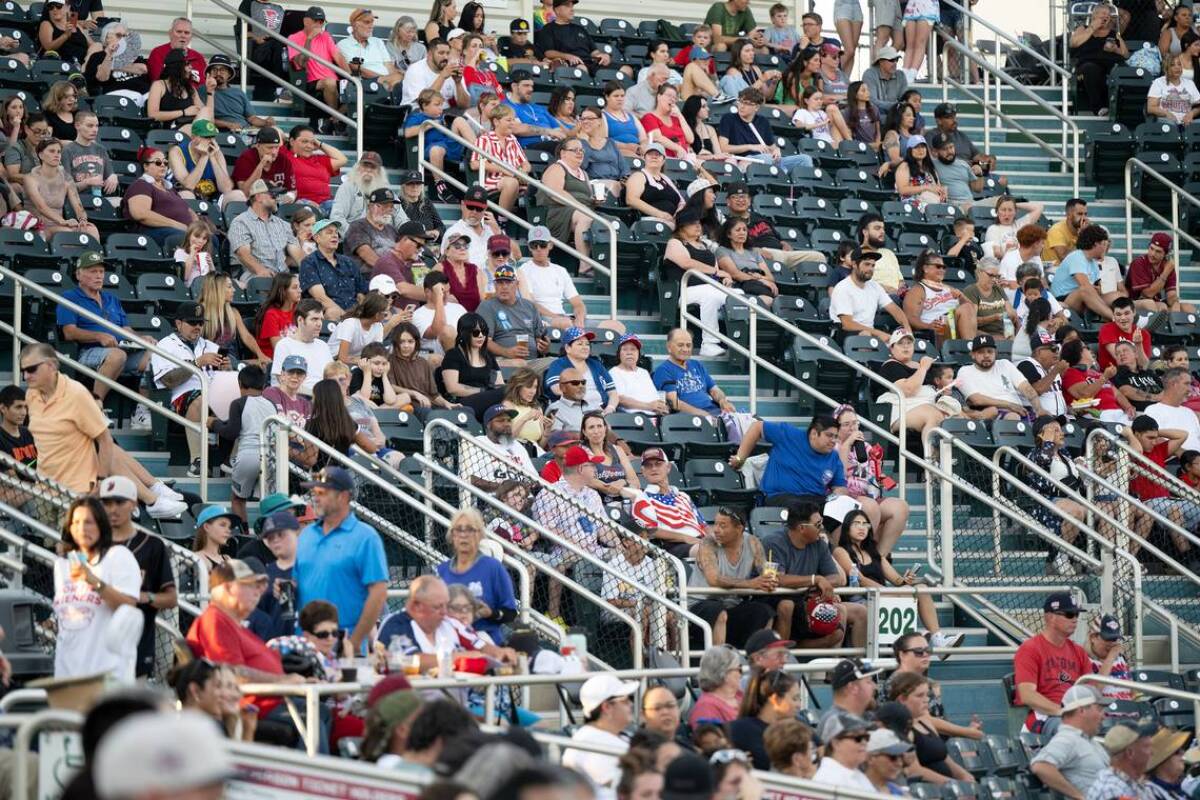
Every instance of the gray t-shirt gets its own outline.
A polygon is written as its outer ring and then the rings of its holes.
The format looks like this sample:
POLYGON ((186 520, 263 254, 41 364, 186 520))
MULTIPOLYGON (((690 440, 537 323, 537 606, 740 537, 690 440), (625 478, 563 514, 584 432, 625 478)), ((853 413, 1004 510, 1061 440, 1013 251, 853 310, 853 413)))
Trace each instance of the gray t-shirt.
POLYGON ((19 173, 23 175, 29 174, 40 163, 35 151, 23 138, 10 145, 4 152, 2 158, 3 163, 6 167, 15 164, 20 164, 19 173))
MULTIPOLYGON (((546 335, 546 326, 533 302, 519 297, 513 305, 506 305, 496 298, 490 298, 481 302, 476 312, 487 322, 493 340, 502 347, 511 347, 517 344, 516 334, 527 334, 535 339, 546 335)), ((529 344, 531 356, 536 356, 535 343, 530 339, 529 344)))
POLYGON ((940 160, 935 160, 936 173, 940 182, 947 187, 949 202, 954 203, 969 202, 973 200, 973 193, 969 184, 978 177, 972 173, 969 163, 960 158, 956 158, 953 163, 947 164, 940 160))
POLYGON ((68 143, 63 147, 62 162, 64 168, 75 183, 94 176, 106 178, 112 174, 112 168, 106 148, 95 142, 86 146, 73 141, 68 143))
POLYGON ((242 412, 241 423, 242 427, 237 446, 237 453, 258 451, 261 443, 261 434, 263 423, 270 417, 277 413, 275 407, 271 401, 261 396, 247 396, 242 412))
POLYGON ((249 118, 253 113, 250 102, 245 92, 237 87, 229 87, 216 91, 214 101, 214 117, 218 120, 236 124, 243 128, 250 127, 249 118))
POLYGON ((735 251, 729 248, 721 247, 717 250, 717 258, 729 257, 738 269, 743 271, 756 270, 763 272, 767 272, 767 267, 759 254, 749 249, 744 249, 740 251, 735 251))
POLYGON ((828 543, 821 538, 803 548, 797 548, 792 543, 785 532, 777 532, 763 537, 763 544, 769 558, 778 563, 783 574, 794 576, 804 576, 815 575, 832 576, 838 574, 838 567, 832 556, 828 543))
POLYGON ((1042 762, 1047 763, 1057 768, 1068 782, 1082 792, 1086 793, 1098 775, 1109 763, 1108 755, 1101 745, 1084 735, 1082 731, 1067 724, 1063 724, 1051 739, 1037 753, 1031 760, 1031 764, 1042 762))
MULTIPOLYGON (((253 20, 261 23, 274 32, 279 33, 284 17, 285 10, 281 5, 274 3, 253 2, 248 12, 253 20)), ((260 28, 251 28, 251 32, 255 35, 263 35, 260 28)))
POLYGON ((357 250, 364 245, 370 247, 378 257, 391 250, 398 238, 395 228, 390 224, 386 224, 381 228, 377 228, 369 223, 365 217, 353 221, 346 230, 344 247, 343 251, 352 257, 357 264, 364 270, 371 269, 356 254, 357 250))

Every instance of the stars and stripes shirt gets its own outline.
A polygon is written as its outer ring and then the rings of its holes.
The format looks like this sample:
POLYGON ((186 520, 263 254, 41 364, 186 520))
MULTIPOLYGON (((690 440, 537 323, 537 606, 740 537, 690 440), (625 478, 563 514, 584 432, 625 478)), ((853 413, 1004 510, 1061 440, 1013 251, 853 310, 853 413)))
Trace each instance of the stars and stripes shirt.
POLYGON ((657 492, 658 487, 651 484, 637 496, 633 503, 632 514, 637 521, 646 528, 659 528, 697 538, 703 538, 706 534, 706 523, 700 511, 687 494, 674 487, 668 487, 665 493, 657 492))
MULTIPOLYGON (((510 135, 503 139, 492 131, 486 131, 477 138, 476 147, 508 166, 518 169, 523 167, 526 163, 524 152, 515 135, 510 135)), ((496 190, 504 173, 498 172, 486 172, 484 179, 484 188, 490 191, 496 190)))

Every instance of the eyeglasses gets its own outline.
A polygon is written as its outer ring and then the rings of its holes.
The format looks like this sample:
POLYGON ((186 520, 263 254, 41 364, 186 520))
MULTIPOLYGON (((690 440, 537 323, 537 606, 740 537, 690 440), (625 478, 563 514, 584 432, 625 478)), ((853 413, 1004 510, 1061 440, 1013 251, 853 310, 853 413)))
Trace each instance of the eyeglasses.
POLYGON ((451 604, 447 607, 451 612, 460 613, 474 613, 474 606, 467 604, 451 604))
POLYGON ((577 148, 572 147, 568 148, 564 148, 561 152, 568 153, 582 153, 584 152, 583 148, 577 148))
POLYGON ((1000 272, 984 271, 984 274, 995 279, 1001 278, 1000 272))
POLYGON ((333 630, 313 631, 312 630, 311 635, 322 640, 326 640, 335 637, 337 633, 337 629, 331 629, 333 630))
POLYGON ((46 361, 42 360, 31 365, 21 367, 21 373, 24 375, 28 375, 33 373, 37 371, 46 361))
POLYGON ((165 159, 155 159, 143 162, 144 166, 152 165, 159 166, 164 166, 168 163, 165 159))
POLYGON ((1067 619, 1075 619, 1079 616, 1079 612, 1075 611, 1067 611, 1063 612, 1055 612, 1057 615, 1067 619))
POLYGON ((586 381, 582 380, 573 380, 569 381, 560 381, 560 385, 575 386, 582 386, 586 384, 586 381))
POLYGON ((907 652, 919 657, 923 657, 931 655, 931 648, 927 647, 920 647, 916 648, 909 648, 904 650, 903 652, 907 652))

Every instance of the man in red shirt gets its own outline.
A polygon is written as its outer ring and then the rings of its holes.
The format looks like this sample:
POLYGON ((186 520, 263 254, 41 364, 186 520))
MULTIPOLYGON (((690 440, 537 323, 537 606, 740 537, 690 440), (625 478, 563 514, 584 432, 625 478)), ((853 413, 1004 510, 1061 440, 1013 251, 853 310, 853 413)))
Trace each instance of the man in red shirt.
POLYGON ((1123 340, 1130 341, 1139 346, 1138 369, 1146 369, 1151 351, 1151 335, 1149 331, 1138 327, 1136 323, 1134 303, 1127 297, 1117 297, 1112 304, 1113 320, 1102 325, 1099 332, 1099 365, 1102 372, 1115 363, 1114 345, 1118 341, 1123 340))
POLYGON ((281 156, 282 140, 279 130, 273 127, 263 127, 257 133, 254 146, 246 149, 238 156, 233 169, 232 178, 238 188, 250 198, 252 185, 260 179, 266 182, 279 203, 295 202, 296 196, 296 182, 291 160, 285 156, 281 156))
POLYGON ((294 177, 297 200, 321 206, 322 213, 327 217, 332 207, 332 195, 330 181, 349 160, 339 149, 317 140, 314 129, 307 125, 296 125, 289 133, 289 149, 280 150, 280 157, 286 158, 290 162, 294 177))
POLYGON ((147 60, 147 70, 150 81, 157 81, 161 76, 167 54, 173 49, 183 50, 192 73, 194 85, 203 86, 205 82, 207 64, 202 54, 190 48, 193 33, 191 21, 185 17, 179 17, 174 20, 168 35, 169 41, 153 49, 147 60))
POLYGON ((1071 639, 1077 626, 1080 611, 1071 593, 1055 593, 1048 596, 1044 604, 1044 626, 1042 631, 1021 645, 1014 656, 1015 680, 1018 702, 1030 709, 1025 724, 1026 729, 1050 737, 1061 723, 1061 702, 1064 694, 1082 675, 1091 673, 1091 661, 1085 650, 1071 639))
POLYGON ((1177 286, 1177 273, 1175 261, 1170 256, 1173 240, 1169 233, 1159 232, 1151 237, 1147 253, 1134 259, 1130 263, 1125 280, 1125 286, 1136 307, 1151 311, 1185 311, 1191 313, 1197 309, 1192 304, 1180 302, 1177 286))

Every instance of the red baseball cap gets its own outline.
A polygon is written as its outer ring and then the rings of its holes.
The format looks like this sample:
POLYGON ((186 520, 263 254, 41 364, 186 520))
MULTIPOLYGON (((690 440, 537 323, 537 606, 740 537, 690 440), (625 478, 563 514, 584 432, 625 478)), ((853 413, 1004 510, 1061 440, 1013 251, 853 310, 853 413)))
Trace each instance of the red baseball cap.
POLYGON ((589 463, 603 463, 603 456, 591 456, 586 449, 579 445, 575 445, 568 449, 564 455, 564 465, 567 467, 577 467, 589 463))

